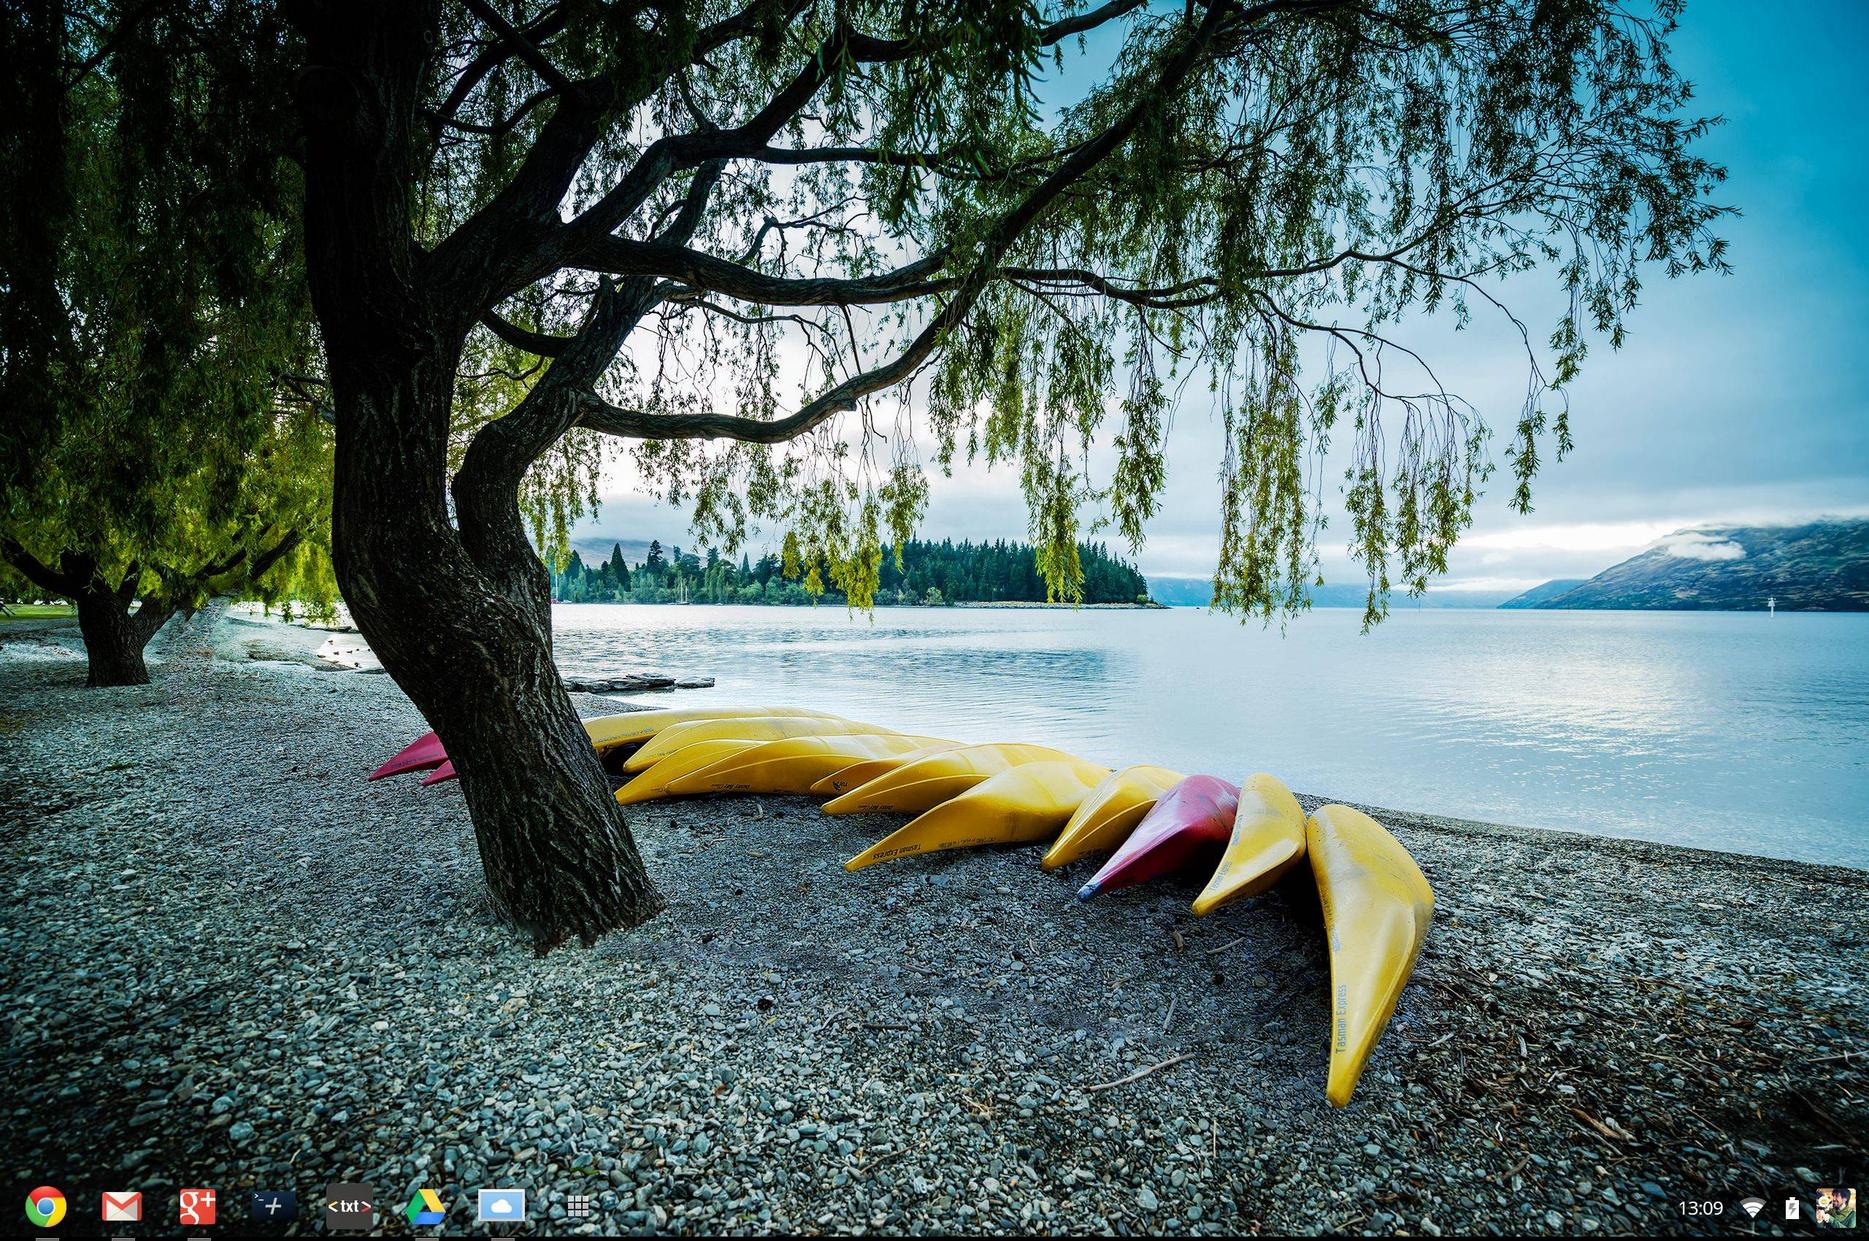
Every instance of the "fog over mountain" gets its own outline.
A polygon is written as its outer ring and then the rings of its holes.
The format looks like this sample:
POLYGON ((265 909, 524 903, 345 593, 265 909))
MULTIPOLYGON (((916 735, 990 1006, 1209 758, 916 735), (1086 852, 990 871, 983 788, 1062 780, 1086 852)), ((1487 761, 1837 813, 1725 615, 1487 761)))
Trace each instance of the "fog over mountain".
POLYGON ((1514 608, 1763 610, 1770 604, 1783 611, 1869 611, 1869 520, 1848 520, 1777 526, 1693 528, 1673 532, 1646 550, 1580 583, 1549 582, 1502 605, 1514 608))

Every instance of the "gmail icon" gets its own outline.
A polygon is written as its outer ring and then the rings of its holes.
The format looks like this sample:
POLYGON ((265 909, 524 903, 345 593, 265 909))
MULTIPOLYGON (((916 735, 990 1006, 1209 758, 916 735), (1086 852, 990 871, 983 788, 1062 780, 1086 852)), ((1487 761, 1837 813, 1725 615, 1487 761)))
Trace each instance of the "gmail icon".
POLYGON ((107 1222, 139 1222, 142 1217, 142 1196, 141 1192, 123 1191, 104 1191, 102 1199, 102 1219, 107 1222))

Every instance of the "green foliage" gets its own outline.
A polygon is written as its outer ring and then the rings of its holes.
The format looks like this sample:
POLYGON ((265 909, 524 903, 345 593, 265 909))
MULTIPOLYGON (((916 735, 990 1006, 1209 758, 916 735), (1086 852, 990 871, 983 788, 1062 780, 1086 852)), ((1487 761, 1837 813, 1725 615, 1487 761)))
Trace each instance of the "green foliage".
MULTIPOLYGON (((4 390, 30 393, 42 418, 0 491, 0 534, 45 566, 175 606, 194 607, 212 590, 248 590, 271 602, 291 595, 327 606, 335 593, 327 553, 331 428, 316 412, 280 398, 283 374, 311 380, 313 348, 297 217, 298 174, 289 154, 288 47, 276 19, 262 6, 229 2, 181 6, 91 3, 66 6, 62 25, 43 30, 42 90, 56 96, 58 158, 41 161, 47 182, 8 188, 9 206, 23 214, 38 200, 50 211, 38 254, 9 254, 4 293, 9 330, 29 320, 34 332, 8 336, 4 390), (246 573, 253 560, 289 546, 257 583, 246 573)), ((30 18, 10 8, 8 40, 21 41, 30 18)))
MULTIPOLYGON (((1679 5, 1533 0, 1097 7, 1096 37, 1079 41, 1044 28, 1088 4, 831 1, 759 8, 744 33, 695 52, 694 41, 741 11, 726 1, 638 23, 586 5, 514 4, 537 55, 519 55, 451 8, 435 99, 460 105, 437 153, 420 232, 433 243, 492 202, 567 107, 536 61, 619 88, 562 207, 567 220, 602 208, 630 170, 651 178, 640 207, 602 230, 629 241, 661 237, 696 204, 696 227, 675 243, 788 285, 754 284, 684 260, 620 265, 562 243, 500 303, 509 320, 567 337, 590 323, 595 270, 637 281, 651 308, 590 397, 626 411, 637 465, 669 501, 693 505, 696 536, 735 552, 755 525, 776 525, 803 579, 866 605, 884 583, 884 546, 905 543, 926 505, 925 469, 976 463, 1017 470, 1047 596, 1078 599, 1085 589, 1082 536, 1107 524, 1136 549, 1166 487, 1165 430, 1187 390, 1208 392, 1224 431, 1216 605, 1267 619, 1307 607, 1324 527, 1327 449, 1340 444, 1350 552, 1368 572, 1368 619, 1380 619, 1392 588, 1418 592, 1441 572, 1494 465, 1489 428, 1505 425, 1514 503, 1523 510, 1547 450, 1562 458, 1572 439, 1566 392, 1596 339, 1619 347, 1644 274, 1724 269, 1711 195, 1724 172, 1693 153, 1706 128, 1667 55, 1679 5), (1429 316, 1464 327, 1475 311, 1496 317, 1523 345, 1524 401, 1501 410, 1476 409, 1405 338, 1429 316), (827 79, 787 112, 769 148, 651 173, 649 155, 670 134, 738 132, 816 65, 827 79), (773 444, 743 426, 707 437, 674 429, 705 412, 764 426, 861 379, 860 392, 773 444), (1549 332, 1532 329, 1503 300, 1512 279, 1541 268, 1555 275, 1564 308, 1549 332), (1089 87, 1054 117, 1036 106, 1038 74, 1089 87), (1097 477, 1093 447, 1114 447, 1114 468, 1097 477)), ((527 508, 544 541, 562 549, 566 515, 587 508, 597 450, 580 428, 527 508)))
MULTIPOLYGON (((677 550, 665 558, 658 543, 652 543, 644 562, 632 569, 625 564, 620 545, 596 567, 587 567, 576 552, 553 578, 553 598, 566 602, 814 604, 820 601, 854 606, 1047 601, 1048 595, 1037 549, 1019 542, 947 542, 910 541, 879 549, 876 586, 860 601, 812 572, 821 567, 770 553, 754 563, 743 556, 738 566, 711 547, 698 555, 677 550)), ((1076 548, 1083 575, 1083 603, 1148 603, 1146 580, 1134 568, 1099 544, 1076 548)))

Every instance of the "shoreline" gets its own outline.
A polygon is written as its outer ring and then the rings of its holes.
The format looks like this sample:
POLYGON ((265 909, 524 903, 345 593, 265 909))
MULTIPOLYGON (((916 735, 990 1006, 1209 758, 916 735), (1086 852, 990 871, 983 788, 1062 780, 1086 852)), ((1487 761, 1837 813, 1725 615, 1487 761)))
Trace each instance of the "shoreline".
MULTIPOLYGON (((1079 906, 1074 871, 1044 875, 1031 848, 952 853, 844 875, 841 860, 897 824, 888 816, 829 820, 804 798, 707 798, 634 807, 630 822, 671 908, 645 927, 539 960, 491 915, 458 787, 361 777, 425 726, 385 676, 314 676, 309 665, 216 657, 236 626, 165 633, 150 687, 84 691, 82 664, 54 638, 0 644, 0 833, 13 871, 36 876, 0 921, 17 1017, 4 1042, 17 1178, 115 1170, 125 1184, 317 1185, 333 1179, 439 1186, 452 1204, 479 1184, 526 1184, 548 1214, 580 1183, 594 1187, 598 1213, 584 1231, 1036 1231, 1695 1232, 1719 1227, 1678 1216, 1676 1197, 1813 1194, 1815 1184, 1861 1184, 1869 997, 1845 963, 1869 950, 1869 874, 1842 868, 1374 809, 1420 859, 1440 902, 1422 961, 1349 1109, 1323 1103, 1328 977, 1314 911, 1296 884, 1202 920, 1187 916, 1188 882, 1159 883, 1079 906), (1133 1086, 1088 1089, 1186 1054, 1133 1086)), ((616 710, 611 700, 575 695, 582 711, 616 710)))
MULTIPOLYGON (((986 609, 1136 610, 1141 611, 1169 610, 1176 605, 1157 603, 1082 603, 1002 600, 991 601, 946 602, 939 604, 875 602, 871 610, 907 610, 926 611, 986 609)), ((589 600, 585 601, 552 600, 552 606, 599 607, 668 607, 683 606, 791 609, 848 606, 844 599, 826 599, 817 602, 801 603, 770 603, 686 601, 589 600)))

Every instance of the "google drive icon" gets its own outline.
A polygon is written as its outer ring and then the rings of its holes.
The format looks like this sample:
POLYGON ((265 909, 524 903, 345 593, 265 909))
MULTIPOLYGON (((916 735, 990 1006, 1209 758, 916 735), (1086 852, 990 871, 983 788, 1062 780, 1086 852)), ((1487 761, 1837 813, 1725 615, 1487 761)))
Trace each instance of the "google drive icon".
POLYGON ((442 1199, 436 1191, 426 1188, 421 1188, 414 1193, 406 1207, 405 1214, 412 1226, 432 1226, 444 1223, 446 1211, 442 1199))

